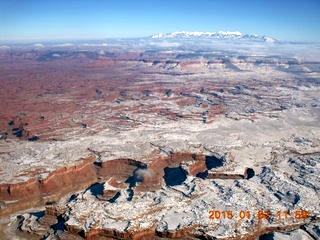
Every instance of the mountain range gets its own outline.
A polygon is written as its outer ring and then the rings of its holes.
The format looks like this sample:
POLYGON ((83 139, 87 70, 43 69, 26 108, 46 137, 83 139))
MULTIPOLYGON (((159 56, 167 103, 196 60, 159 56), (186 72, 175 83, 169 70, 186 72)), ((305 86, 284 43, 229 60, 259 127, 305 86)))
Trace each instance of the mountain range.
POLYGON ((233 32, 229 31, 207 32, 197 32, 179 31, 181 32, 164 33, 156 34, 151 36, 152 39, 213 39, 234 40, 247 40, 251 41, 268 42, 273 43, 271 42, 276 42, 277 40, 271 37, 263 35, 251 34, 242 34, 241 32, 235 31, 233 32))

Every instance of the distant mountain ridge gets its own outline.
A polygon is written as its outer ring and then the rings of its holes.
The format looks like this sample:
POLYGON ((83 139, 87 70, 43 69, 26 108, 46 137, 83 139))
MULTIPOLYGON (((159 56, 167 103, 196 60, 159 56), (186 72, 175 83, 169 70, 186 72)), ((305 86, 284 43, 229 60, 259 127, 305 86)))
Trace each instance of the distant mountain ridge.
POLYGON ((271 37, 262 35, 250 34, 242 34, 241 32, 237 31, 229 31, 207 32, 197 32, 179 31, 181 32, 164 33, 156 34, 151 36, 152 39, 212 39, 239 40, 247 40, 265 42, 276 42, 277 40, 271 37))

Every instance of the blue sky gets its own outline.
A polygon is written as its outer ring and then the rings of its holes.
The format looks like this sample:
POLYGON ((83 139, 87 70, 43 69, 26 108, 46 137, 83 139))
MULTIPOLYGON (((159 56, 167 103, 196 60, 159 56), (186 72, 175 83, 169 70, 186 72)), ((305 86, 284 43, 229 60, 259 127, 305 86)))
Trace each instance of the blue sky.
POLYGON ((320 0, 147 0, 91 0, 85 1, 75 0, 0 0, 0 40, 28 40, 72 38, 87 38, 130 37, 148 36, 155 33, 178 31, 217 31, 221 30, 228 31, 239 31, 243 33, 251 33, 268 35, 286 41, 320 41, 320 0))

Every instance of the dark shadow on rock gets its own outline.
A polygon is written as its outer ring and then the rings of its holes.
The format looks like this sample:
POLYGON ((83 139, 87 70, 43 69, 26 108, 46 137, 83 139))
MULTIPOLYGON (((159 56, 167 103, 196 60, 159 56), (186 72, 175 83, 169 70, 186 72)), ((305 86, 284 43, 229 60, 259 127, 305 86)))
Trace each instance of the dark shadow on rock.
POLYGON ((61 216, 63 215, 59 215, 57 218, 58 222, 57 223, 50 226, 54 231, 65 231, 65 221, 63 217, 61 216))
POLYGON ((128 201, 132 201, 134 195, 134 191, 130 188, 128 189, 127 190, 127 191, 129 195, 127 199, 128 201))
POLYGON ((129 184, 129 188, 127 190, 129 194, 128 198, 126 199, 129 201, 131 201, 134 195, 134 192, 132 188, 136 187, 137 183, 143 181, 143 177, 141 173, 141 170, 146 170, 147 168, 147 166, 145 165, 141 165, 135 169, 132 176, 129 176, 125 182, 125 183, 129 184))
POLYGON ((273 240, 274 238, 274 234, 272 233, 268 233, 270 234, 264 234, 259 237, 259 240, 273 240))
POLYGON ((220 159, 214 156, 206 156, 205 162, 206 162, 207 169, 210 170, 214 168, 220 167, 223 166, 223 162, 224 162, 222 158, 220 158, 220 159))
POLYGON ((81 230, 78 234, 80 237, 85 238, 85 234, 86 235, 84 230, 81 230))
POLYGON ((102 162, 95 162, 97 161, 93 162, 94 165, 98 167, 102 168, 102 162))
POLYGON ((251 168, 247 168, 245 173, 245 177, 246 179, 250 179, 255 176, 255 173, 253 169, 251 168))
POLYGON ((274 194, 280 201, 284 202, 288 202, 294 205, 298 203, 300 201, 300 197, 299 194, 295 193, 291 191, 287 191, 286 193, 283 193, 279 191, 278 191, 275 193, 274 194))
POLYGON ((119 191, 114 197, 109 200, 108 201, 108 202, 113 203, 119 198, 121 194, 120 193, 119 191))
POLYGON ((17 229, 20 231, 22 231, 23 222, 25 219, 25 217, 21 215, 19 215, 15 218, 17 218, 17 222, 18 224, 17 229))
POLYGON ((134 171, 132 176, 128 177, 128 179, 124 182, 127 183, 128 183, 130 188, 134 187, 136 186, 138 182, 143 182, 143 171, 146 171, 147 169, 147 165, 143 164, 139 164, 137 168, 134 171))
POLYGON ((164 173, 165 171, 164 177, 163 177, 165 181, 167 186, 173 186, 182 184, 185 180, 187 175, 187 173, 182 167, 170 168, 166 167, 165 169, 164 167, 164 173))
POLYGON ((77 199, 77 195, 76 194, 72 194, 69 199, 68 202, 68 203, 76 200, 77 199))
POLYGON ((170 97, 174 94, 173 93, 171 89, 166 89, 165 92, 165 96, 170 97))
POLYGON ((22 137, 23 133, 23 129, 21 128, 13 128, 12 130, 12 134, 19 138, 22 137))
POLYGON ((49 233, 46 233, 44 236, 39 239, 40 240, 47 240, 49 236, 49 233))
POLYGON ((206 171, 196 174, 196 177, 203 178, 201 179, 206 179, 208 175, 208 171, 206 169, 206 171))
POLYGON ((37 136, 33 136, 29 138, 28 137, 28 141, 38 141, 39 139, 39 137, 37 136))
POLYGON ((96 94, 101 95, 102 93, 102 91, 101 90, 97 88, 98 89, 95 89, 96 94))
POLYGON ((37 217, 37 219, 41 218, 45 215, 45 211, 39 211, 37 212, 30 212, 29 214, 33 216, 37 217))
POLYGON ((92 194, 92 195, 96 196, 101 195, 103 195, 104 191, 104 184, 102 183, 96 183, 92 185, 86 190, 90 190, 92 194))
POLYGON ((129 188, 135 187, 137 183, 138 182, 142 182, 144 177, 140 176, 139 171, 142 169, 146 169, 146 167, 142 166, 140 167, 139 167, 134 171, 132 176, 128 177, 126 181, 124 182, 129 184, 129 188))

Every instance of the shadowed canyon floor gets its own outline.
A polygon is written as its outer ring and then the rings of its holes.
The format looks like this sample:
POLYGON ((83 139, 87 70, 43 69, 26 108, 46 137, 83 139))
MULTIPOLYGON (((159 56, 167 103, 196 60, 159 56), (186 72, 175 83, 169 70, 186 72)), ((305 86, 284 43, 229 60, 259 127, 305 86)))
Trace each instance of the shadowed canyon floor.
POLYGON ((0 234, 3 239, 252 239, 318 239, 320 235, 319 219, 320 215, 320 63, 314 59, 305 60, 273 52, 253 55, 250 51, 212 49, 200 50, 195 47, 158 49, 136 46, 128 49, 124 46, 115 47, 111 46, 64 49, 60 47, 37 49, 22 48, 0 51, 0 234))

